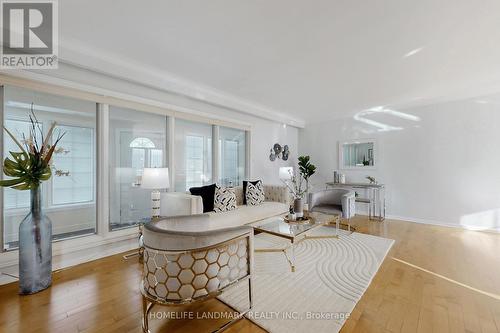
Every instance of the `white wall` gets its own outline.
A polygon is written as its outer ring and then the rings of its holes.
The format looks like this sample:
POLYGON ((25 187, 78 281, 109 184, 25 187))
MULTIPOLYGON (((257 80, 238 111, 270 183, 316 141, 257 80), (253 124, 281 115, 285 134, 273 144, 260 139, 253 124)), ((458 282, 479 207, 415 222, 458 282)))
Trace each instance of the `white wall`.
POLYGON ((298 128, 291 126, 284 127, 282 123, 276 122, 242 113, 212 104, 199 101, 180 95, 174 94, 152 87, 136 84, 129 81, 118 79, 63 63, 59 63, 59 69, 40 72, 49 77, 83 85, 120 93, 125 98, 132 96, 169 104, 196 111, 204 116, 211 116, 230 121, 243 122, 251 126, 251 178, 262 179, 265 184, 279 184, 278 170, 280 166, 287 166, 295 164, 297 160, 298 142, 298 128), (290 157, 288 161, 278 160, 274 162, 269 161, 269 151, 275 143, 286 144, 290 147, 290 157))
POLYGON ((378 142, 378 168, 373 171, 341 171, 347 175, 347 181, 367 181, 363 178, 371 174, 387 186, 387 214, 393 217, 425 223, 442 224, 472 228, 500 230, 500 95, 498 95, 396 110, 416 117, 405 117, 401 114, 375 113, 363 117, 370 120, 400 128, 386 131, 379 131, 377 127, 350 117, 319 124, 307 124, 305 129, 300 130, 299 140, 300 144, 299 153, 309 155, 318 168, 318 173, 311 179, 316 189, 324 188, 324 182, 333 180, 333 170, 338 169, 338 141, 361 138, 375 138, 378 142))

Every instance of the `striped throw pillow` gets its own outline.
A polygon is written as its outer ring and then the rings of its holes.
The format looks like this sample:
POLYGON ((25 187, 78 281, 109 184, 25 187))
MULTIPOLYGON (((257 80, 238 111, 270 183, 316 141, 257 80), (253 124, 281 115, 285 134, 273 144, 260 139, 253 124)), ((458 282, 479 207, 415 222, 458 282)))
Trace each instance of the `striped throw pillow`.
POLYGON ((247 185, 246 197, 246 201, 247 205, 253 205, 251 206, 259 205, 263 203, 265 199, 265 196, 263 186, 261 181, 259 181, 256 185, 249 183, 247 185))
POLYGON ((215 191, 214 202, 214 212, 221 212, 230 211, 236 209, 236 194, 233 188, 223 187, 217 187, 215 191))

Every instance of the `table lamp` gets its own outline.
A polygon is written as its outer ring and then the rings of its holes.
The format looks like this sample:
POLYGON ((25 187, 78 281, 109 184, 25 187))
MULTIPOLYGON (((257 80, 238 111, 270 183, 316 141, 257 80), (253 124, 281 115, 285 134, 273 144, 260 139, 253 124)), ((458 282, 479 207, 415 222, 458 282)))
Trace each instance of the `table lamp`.
POLYGON ((168 168, 144 168, 142 178, 141 187, 145 189, 152 189, 151 195, 152 207, 152 218, 158 218, 160 215, 160 199, 161 195, 160 190, 163 189, 168 189, 170 185, 169 182, 169 175, 168 168))

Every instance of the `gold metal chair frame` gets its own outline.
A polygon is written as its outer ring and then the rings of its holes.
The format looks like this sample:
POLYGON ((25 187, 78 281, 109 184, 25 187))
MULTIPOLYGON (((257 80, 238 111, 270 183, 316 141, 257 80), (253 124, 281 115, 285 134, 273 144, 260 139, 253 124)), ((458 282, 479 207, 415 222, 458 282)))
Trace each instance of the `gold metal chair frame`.
POLYGON ((147 292, 144 287, 144 279, 146 278, 143 273, 142 281, 140 286, 140 290, 142 295, 142 303, 143 313, 142 328, 144 333, 152 333, 149 329, 149 315, 154 305, 171 306, 179 306, 208 300, 220 296, 226 290, 230 288, 235 287, 245 281, 248 281, 248 297, 249 307, 243 311, 238 311, 228 304, 224 302, 223 303, 237 312, 238 316, 230 321, 219 327, 214 332, 221 332, 242 318, 253 308, 252 270, 253 248, 252 249, 251 235, 245 234, 217 244, 207 247, 188 250, 178 251, 158 250, 144 245, 144 252, 149 250, 156 251, 178 255, 196 252, 208 251, 222 247, 237 242, 241 239, 248 238, 247 244, 248 274, 243 277, 230 282, 229 284, 218 290, 199 297, 195 297, 187 299, 171 299, 155 297, 147 292))

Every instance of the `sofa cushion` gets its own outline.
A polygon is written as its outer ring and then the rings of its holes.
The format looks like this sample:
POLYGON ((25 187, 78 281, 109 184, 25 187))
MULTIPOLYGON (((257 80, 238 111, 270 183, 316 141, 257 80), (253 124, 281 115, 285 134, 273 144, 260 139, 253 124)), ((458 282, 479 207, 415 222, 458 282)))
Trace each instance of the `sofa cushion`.
POLYGON ((214 198, 216 186, 216 184, 212 184, 210 185, 199 187, 193 187, 189 189, 190 193, 193 195, 197 195, 202 197, 203 205, 203 212, 209 212, 214 210, 214 198))
POLYGON ((215 191, 214 204, 214 212, 223 212, 230 211, 236 209, 236 196, 235 192, 233 188, 225 187, 217 187, 215 191))
POLYGON ((253 183, 248 183, 245 198, 246 196, 246 201, 247 205, 254 206, 262 204, 264 202, 265 198, 264 190, 261 182, 259 182, 255 185, 251 184, 253 183))
POLYGON ((255 185, 259 182, 261 182, 261 180, 257 180, 253 181, 244 180, 243 183, 243 205, 246 205, 246 194, 247 184, 249 183, 253 183, 251 184, 255 185))
POLYGON ((235 210, 222 213, 218 213, 212 212, 208 213, 210 216, 210 224, 220 227, 230 227, 252 223, 267 218, 282 214, 288 212, 288 206, 282 203, 266 201, 257 206, 247 206, 249 205, 238 206, 235 210))

